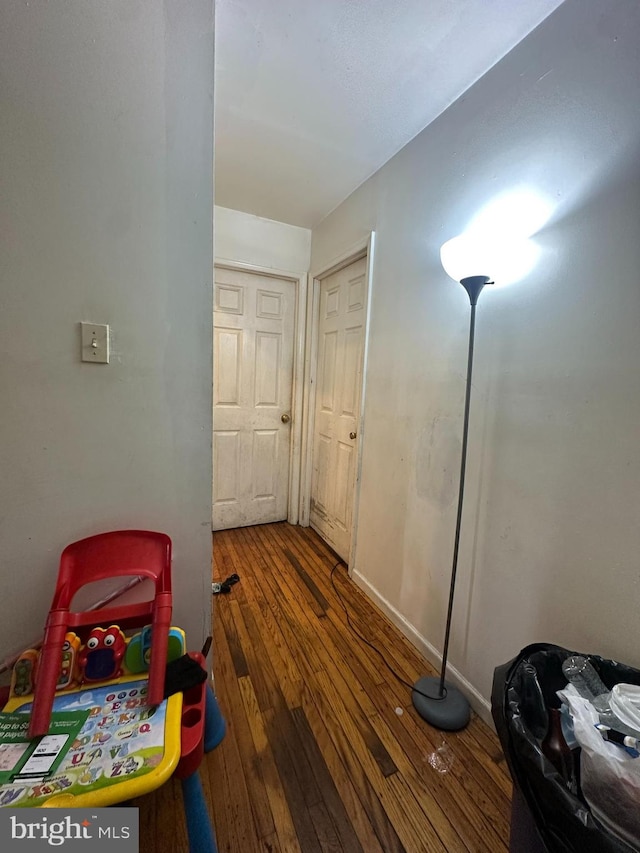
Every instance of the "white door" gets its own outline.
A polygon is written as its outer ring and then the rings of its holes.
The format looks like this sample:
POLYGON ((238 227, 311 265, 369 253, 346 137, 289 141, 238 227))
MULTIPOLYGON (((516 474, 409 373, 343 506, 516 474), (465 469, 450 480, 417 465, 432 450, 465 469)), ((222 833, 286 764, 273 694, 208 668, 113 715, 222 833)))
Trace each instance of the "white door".
POLYGON ((216 267, 214 308, 213 529, 218 530, 283 520, 287 518, 288 499, 293 369, 293 341, 296 292, 294 282, 268 276, 216 267))
POLYGON ((366 294, 366 257, 321 280, 316 391, 311 486, 310 524, 345 561, 349 560, 356 467, 355 463, 362 376, 366 294))

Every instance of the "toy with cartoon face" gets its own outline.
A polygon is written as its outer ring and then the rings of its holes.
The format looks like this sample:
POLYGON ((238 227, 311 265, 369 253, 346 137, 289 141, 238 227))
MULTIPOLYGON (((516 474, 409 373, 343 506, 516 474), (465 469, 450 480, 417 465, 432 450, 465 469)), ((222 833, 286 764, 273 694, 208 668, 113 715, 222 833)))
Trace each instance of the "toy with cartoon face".
POLYGON ((106 629, 98 627, 92 630, 78 657, 78 666, 84 682, 104 681, 119 677, 122 673, 121 663, 126 650, 126 643, 125 636, 117 625, 111 625, 106 629))

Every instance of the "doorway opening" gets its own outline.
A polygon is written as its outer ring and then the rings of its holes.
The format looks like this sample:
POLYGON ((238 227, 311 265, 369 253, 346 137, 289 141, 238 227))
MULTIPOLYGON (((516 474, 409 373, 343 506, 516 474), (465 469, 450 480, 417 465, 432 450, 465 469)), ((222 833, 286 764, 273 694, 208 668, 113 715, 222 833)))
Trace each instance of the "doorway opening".
POLYGON ((313 527, 348 565, 350 574, 355 566, 361 461, 365 430, 364 413, 370 299, 375 239, 375 232, 308 276, 224 260, 215 262, 214 323, 213 531, 280 521, 313 527))

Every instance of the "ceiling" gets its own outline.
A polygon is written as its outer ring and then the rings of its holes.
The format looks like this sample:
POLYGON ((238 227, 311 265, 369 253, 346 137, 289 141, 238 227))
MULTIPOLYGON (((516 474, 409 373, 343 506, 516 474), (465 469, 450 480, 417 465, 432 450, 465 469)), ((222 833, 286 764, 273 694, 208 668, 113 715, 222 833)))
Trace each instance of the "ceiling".
POLYGON ((216 0, 216 96, 215 156, 216 204, 303 227, 313 227, 465 91, 558 6, 563 0, 216 0))

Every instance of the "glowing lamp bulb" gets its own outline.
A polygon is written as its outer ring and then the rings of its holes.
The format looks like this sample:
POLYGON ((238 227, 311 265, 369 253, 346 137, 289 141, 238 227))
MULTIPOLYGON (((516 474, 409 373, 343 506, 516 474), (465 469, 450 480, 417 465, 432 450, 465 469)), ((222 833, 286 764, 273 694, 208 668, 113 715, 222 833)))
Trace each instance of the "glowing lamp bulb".
POLYGON ((457 282, 469 277, 478 276, 487 276, 494 280, 498 286, 512 283, 524 277, 533 267, 539 255, 539 248, 529 239, 511 237, 506 240, 501 240, 483 233, 467 233, 453 238, 445 243, 440 250, 441 262, 446 273, 457 282))

